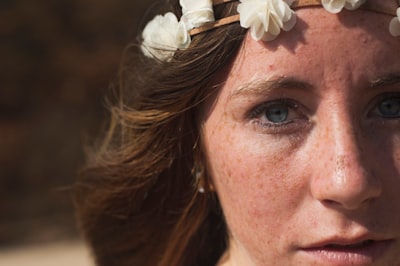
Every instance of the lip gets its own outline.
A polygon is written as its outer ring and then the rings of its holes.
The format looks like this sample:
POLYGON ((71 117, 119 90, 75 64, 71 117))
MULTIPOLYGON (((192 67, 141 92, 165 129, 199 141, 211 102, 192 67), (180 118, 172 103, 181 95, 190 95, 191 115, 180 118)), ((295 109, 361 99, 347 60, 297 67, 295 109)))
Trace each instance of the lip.
POLYGON ((365 238, 355 239, 335 238, 310 245, 299 250, 312 260, 318 263, 318 265, 326 265, 345 266, 352 265, 359 266, 370 265, 383 257, 390 248, 394 240, 390 239, 383 239, 365 238))

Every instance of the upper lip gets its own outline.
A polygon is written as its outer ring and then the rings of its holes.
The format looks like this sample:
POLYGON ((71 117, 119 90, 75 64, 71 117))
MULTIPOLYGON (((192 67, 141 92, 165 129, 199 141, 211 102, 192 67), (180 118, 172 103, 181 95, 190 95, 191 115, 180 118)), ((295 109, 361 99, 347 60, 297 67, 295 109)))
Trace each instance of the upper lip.
POLYGON ((377 236, 378 235, 368 234, 365 234, 357 236, 354 237, 336 236, 327 237, 315 242, 313 242, 304 246, 303 249, 310 249, 321 248, 333 245, 338 246, 348 246, 362 244, 368 242, 380 242, 392 240, 393 239, 377 236))

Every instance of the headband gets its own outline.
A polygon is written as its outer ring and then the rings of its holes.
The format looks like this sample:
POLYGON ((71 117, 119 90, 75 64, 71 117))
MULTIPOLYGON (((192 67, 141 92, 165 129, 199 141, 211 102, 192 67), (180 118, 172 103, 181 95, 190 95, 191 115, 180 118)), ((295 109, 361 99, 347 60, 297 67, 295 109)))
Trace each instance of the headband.
MULTIPOLYGON (((214 29, 221 26, 237 22, 240 22, 241 27, 248 28, 253 39, 257 41, 261 40, 268 41, 275 39, 280 34, 281 30, 288 31, 292 29, 296 23, 296 16, 294 9, 317 6, 323 6, 325 10, 334 14, 339 13, 343 9, 354 10, 359 8, 393 16, 389 24, 389 33, 395 37, 400 36, 400 7, 395 10, 391 7, 385 6, 384 1, 368 2, 365 0, 241 0, 237 8, 237 14, 217 20, 215 21, 213 7, 218 5, 238 1, 236 0, 180 0, 180 4, 182 8, 182 15, 179 21, 173 12, 169 12, 164 15, 158 15, 146 25, 142 33, 142 38, 141 51, 148 57, 164 61, 170 61, 177 49, 187 49, 190 45, 192 36, 214 29)), ((397 0, 399 5, 400 0, 397 0)))

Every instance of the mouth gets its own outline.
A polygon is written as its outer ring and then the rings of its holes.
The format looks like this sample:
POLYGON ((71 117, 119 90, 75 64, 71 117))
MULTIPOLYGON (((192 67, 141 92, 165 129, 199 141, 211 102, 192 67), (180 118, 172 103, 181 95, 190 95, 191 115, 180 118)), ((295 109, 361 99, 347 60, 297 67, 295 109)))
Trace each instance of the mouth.
POLYGON ((380 242, 378 241, 370 240, 367 240, 352 244, 328 244, 321 247, 328 250, 337 251, 346 251, 344 252, 351 250, 357 251, 358 250, 363 250, 369 247, 374 245, 376 242, 380 242))
POLYGON ((379 260, 385 254, 392 244, 393 240, 378 240, 368 239, 360 241, 355 241, 339 240, 313 245, 300 250, 319 264, 317 265, 331 265, 340 266, 355 265, 359 266, 364 265, 369 265, 379 260))

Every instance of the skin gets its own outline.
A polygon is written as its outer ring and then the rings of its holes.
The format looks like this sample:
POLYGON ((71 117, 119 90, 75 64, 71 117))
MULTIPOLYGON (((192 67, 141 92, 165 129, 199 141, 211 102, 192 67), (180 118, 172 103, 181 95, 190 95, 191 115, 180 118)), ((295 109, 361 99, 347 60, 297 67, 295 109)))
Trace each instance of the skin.
POLYGON ((330 14, 322 8, 307 8, 296 11, 299 20, 293 30, 281 34, 275 41, 266 43, 254 41, 248 36, 229 69, 225 82, 215 99, 209 102, 205 108, 202 132, 203 143, 207 161, 207 168, 220 201, 229 230, 229 247, 219 265, 286 265, 376 265, 395 266, 400 264, 400 112, 397 108, 400 101, 400 38, 394 38, 388 32, 389 16, 361 10, 343 11, 338 15, 330 14), (280 123, 269 113, 273 108, 287 115, 280 123), (363 245, 365 240, 373 240, 372 244, 363 245), (359 244, 363 247, 349 247, 359 244))

